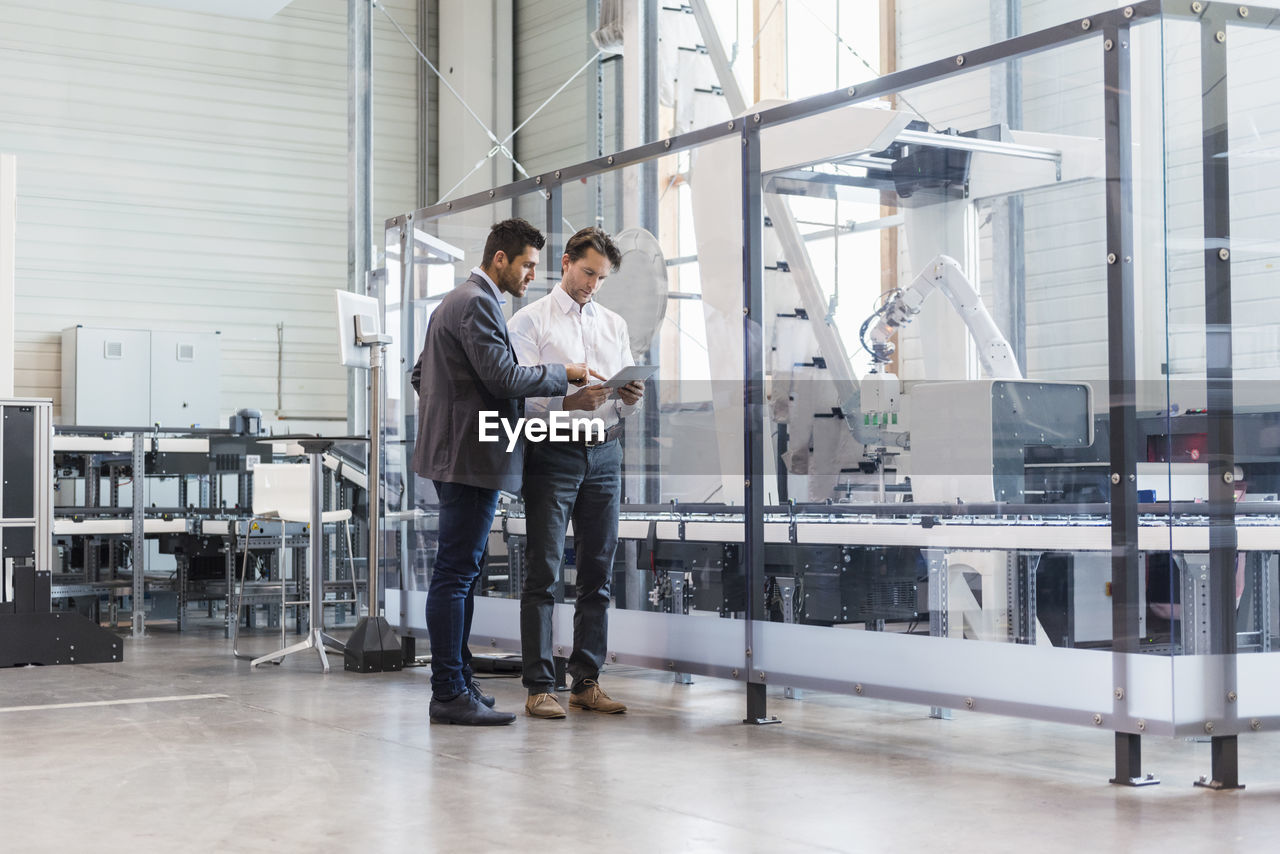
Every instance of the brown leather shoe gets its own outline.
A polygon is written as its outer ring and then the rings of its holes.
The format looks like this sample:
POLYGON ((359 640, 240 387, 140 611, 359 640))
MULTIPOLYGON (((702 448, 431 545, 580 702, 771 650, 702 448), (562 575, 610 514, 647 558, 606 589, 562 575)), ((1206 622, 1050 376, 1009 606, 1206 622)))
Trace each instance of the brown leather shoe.
POLYGON ((546 719, 561 719, 566 717, 566 712, 552 693, 537 693, 529 696, 526 702, 525 711, 528 716, 546 719))
POLYGON ((627 707, 622 703, 611 699, 594 680, 584 680, 584 688, 581 692, 571 694, 569 702, 570 707, 610 714, 624 713, 627 707))

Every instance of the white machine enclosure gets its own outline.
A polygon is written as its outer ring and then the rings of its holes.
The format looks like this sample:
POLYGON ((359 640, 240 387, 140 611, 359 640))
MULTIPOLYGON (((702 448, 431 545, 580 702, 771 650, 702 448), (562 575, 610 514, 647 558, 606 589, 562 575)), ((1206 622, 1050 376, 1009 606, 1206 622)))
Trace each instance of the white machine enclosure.
POLYGON ((152 425, 175 428, 220 426, 220 333, 157 330, 98 328, 79 325, 62 331, 62 424, 73 425, 137 426, 152 425))
POLYGON ((920 503, 1024 502, 1024 453, 1027 446, 1086 447, 1093 443, 1093 414, 1091 390, 1089 384, 1035 380, 985 379, 972 381, 918 384, 911 388, 912 418, 910 464, 913 500, 920 503))

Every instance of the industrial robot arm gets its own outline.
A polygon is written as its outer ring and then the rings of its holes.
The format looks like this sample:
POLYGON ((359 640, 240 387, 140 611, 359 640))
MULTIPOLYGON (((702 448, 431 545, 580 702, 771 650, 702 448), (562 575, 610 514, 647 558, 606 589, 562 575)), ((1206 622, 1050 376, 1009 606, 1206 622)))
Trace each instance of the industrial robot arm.
POLYGON ((891 340, 899 328, 905 326, 919 313, 926 298, 934 289, 940 290, 950 301, 973 337, 984 373, 992 379, 1023 378, 1012 349, 981 301, 976 291, 955 260, 945 255, 938 255, 908 288, 892 292, 888 300, 863 323, 860 332, 861 343, 877 363, 888 362, 895 348, 891 340))

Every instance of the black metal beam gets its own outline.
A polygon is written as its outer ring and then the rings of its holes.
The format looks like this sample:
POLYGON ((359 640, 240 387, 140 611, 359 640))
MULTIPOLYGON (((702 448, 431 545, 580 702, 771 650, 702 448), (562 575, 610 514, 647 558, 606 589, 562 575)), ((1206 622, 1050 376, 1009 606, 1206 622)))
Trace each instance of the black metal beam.
POLYGON ((1280 10, 1236 3, 1208 2, 1192 2, 1192 0, 1178 0, 1178 2, 1162 2, 1160 15, 1167 18, 1199 20, 1211 19, 1225 23, 1229 21, 1234 26, 1242 26, 1255 29, 1280 29, 1280 10))
POLYGON ((545 225, 546 241, 542 255, 545 266, 545 278, 549 286, 553 286, 561 279, 560 264, 563 248, 569 236, 563 233, 562 192, 561 187, 557 185, 547 188, 545 203, 545 225))
MULTIPOLYGON (((1137 482, 1136 477, 1139 431, 1136 408, 1136 321, 1133 261, 1131 63, 1129 26, 1126 22, 1104 28, 1102 47, 1104 72, 1106 177, 1105 184, 1107 273, 1112 575, 1112 621, 1116 682, 1122 682, 1125 672, 1122 655, 1138 652, 1140 619, 1137 482)), ((1142 774, 1140 734, 1116 732, 1115 775, 1110 782, 1123 785, 1141 785, 1157 782, 1142 774)), ((1116 704, 1122 703, 1128 686, 1117 684, 1116 704)))
MULTIPOLYGON (((1232 350, 1232 292, 1230 250, 1230 202, 1228 133, 1227 8, 1215 3, 1201 19, 1201 94, 1204 255, 1204 286, 1209 537, 1209 653, 1217 656, 1223 668, 1223 690, 1230 695, 1236 691, 1236 614, 1235 583, 1237 551, 1234 486, 1234 404, 1232 350)), ((1214 789, 1239 789, 1236 736, 1212 736, 1211 780, 1199 783, 1214 789)), ((1235 705, 1221 698, 1224 717, 1234 717, 1235 705)))
POLYGON ((1138 605, 1137 500, 1136 474, 1138 431, 1136 412, 1136 359, 1132 211, 1132 149, 1130 56, 1128 27, 1105 30, 1103 42, 1106 174, 1105 185, 1107 272, 1110 456, 1112 551, 1113 649, 1117 652, 1135 652, 1138 647, 1138 605))
POLYGON ((741 123, 743 248, 742 253, 743 305, 742 340, 743 377, 744 497, 745 521, 743 563, 747 574, 744 621, 746 642, 747 714, 744 723, 760 724, 777 722, 777 718, 768 715, 765 687, 766 674, 754 665, 753 644, 757 600, 764 582, 764 446, 766 439, 763 422, 765 415, 763 332, 763 205, 759 125, 744 119, 741 123))
POLYGON ((1159 782, 1152 774, 1143 775, 1141 769, 1140 735, 1131 733, 1115 732, 1115 762, 1116 776, 1111 779, 1111 783, 1130 786, 1142 786, 1158 784, 1159 782))
POLYGON ((1235 654, 1235 582, 1236 547, 1234 481, 1234 412, 1232 350, 1232 286, 1231 282, 1227 64, 1224 23, 1206 17, 1202 22, 1201 54, 1202 82, 1204 273, 1207 457, 1209 473, 1208 496, 1212 626, 1209 652, 1227 655, 1235 654))

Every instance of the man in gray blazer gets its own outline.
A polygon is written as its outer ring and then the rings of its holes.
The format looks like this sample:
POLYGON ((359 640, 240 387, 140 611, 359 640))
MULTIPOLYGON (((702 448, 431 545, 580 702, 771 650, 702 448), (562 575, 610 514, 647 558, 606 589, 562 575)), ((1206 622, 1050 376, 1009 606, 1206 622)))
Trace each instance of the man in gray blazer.
POLYGON ((510 449, 502 430, 497 431, 501 441, 481 441, 481 412, 514 425, 523 414, 525 396, 565 395, 570 383, 581 386, 589 376, 586 364, 519 366, 511 346, 501 306, 503 293, 521 297, 534 277, 544 236, 524 219, 508 219, 491 227, 479 268, 445 297, 430 318, 423 351, 413 370, 412 382, 419 395, 418 436, 411 464, 415 473, 433 480, 439 499, 439 547, 429 586, 426 616, 432 659, 430 718, 434 722, 471 725, 509 724, 516 716, 492 709, 494 698, 483 695, 472 676, 468 643, 477 583, 500 490, 519 491, 523 463, 522 442, 510 449))

